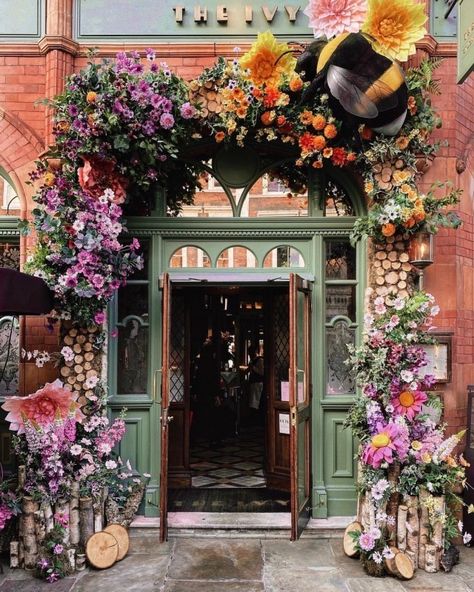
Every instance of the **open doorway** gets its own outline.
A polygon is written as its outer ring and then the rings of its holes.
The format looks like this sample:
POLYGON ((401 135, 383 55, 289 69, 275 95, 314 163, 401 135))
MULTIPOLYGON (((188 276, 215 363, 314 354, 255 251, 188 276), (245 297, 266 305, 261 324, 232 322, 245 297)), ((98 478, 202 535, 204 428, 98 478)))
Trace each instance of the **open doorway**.
POLYGON ((281 434, 280 461, 276 471, 271 457, 275 457, 274 404, 279 397, 284 406, 288 404, 284 384, 288 385, 289 352, 287 292, 286 288, 220 286, 184 287, 175 290, 171 303, 170 352, 170 388, 172 421, 170 425, 168 511, 234 512, 290 512, 289 434, 281 434), (282 311, 274 310, 279 301, 283 307, 282 311))

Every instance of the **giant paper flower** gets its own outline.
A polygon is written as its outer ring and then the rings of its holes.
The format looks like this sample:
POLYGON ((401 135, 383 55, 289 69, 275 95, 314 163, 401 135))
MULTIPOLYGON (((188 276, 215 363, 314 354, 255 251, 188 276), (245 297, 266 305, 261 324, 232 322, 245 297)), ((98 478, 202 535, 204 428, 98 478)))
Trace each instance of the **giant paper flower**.
POLYGON ((424 25, 427 19, 423 4, 417 4, 415 0, 369 0, 367 18, 361 30, 375 39, 376 43, 374 48, 387 56, 400 61, 407 61, 408 57, 416 52, 415 42, 423 38, 426 33, 424 25))
POLYGON ((245 69, 249 70, 248 78, 257 86, 263 85, 278 86, 286 73, 289 77, 294 70, 296 62, 287 43, 279 43, 270 31, 258 34, 257 41, 253 43, 250 49, 240 60, 240 66, 245 69))
POLYGON ((8 397, 2 406, 3 409, 8 412, 6 420, 10 422, 10 430, 14 431, 18 431, 19 434, 24 432, 24 421, 27 420, 42 426, 50 424, 57 419, 65 419, 72 416, 76 421, 81 422, 84 416, 76 400, 76 396, 70 391, 64 388, 61 380, 57 380, 52 383, 48 383, 42 388, 30 395, 25 397, 17 396, 8 397))
POLYGON ((379 468, 384 461, 390 464, 394 462, 394 453, 401 461, 405 458, 409 449, 408 432, 404 426, 391 422, 385 425, 378 423, 376 427, 376 433, 365 447, 363 453, 362 459, 365 464, 369 464, 374 468, 379 468))
POLYGON ((113 202, 117 204, 125 202, 127 181, 124 177, 115 171, 115 162, 110 160, 93 155, 94 156, 83 156, 84 165, 77 170, 79 184, 86 192, 95 197, 98 197, 103 194, 105 189, 112 189, 114 193, 113 202))
POLYGON ((416 415, 420 412, 423 404, 428 399, 427 395, 423 391, 413 390, 403 390, 397 397, 392 400, 395 412, 399 415, 406 416, 411 422, 416 415))
POLYGON ((366 4, 366 0, 311 0, 303 12, 308 16, 309 22, 309 27, 313 29, 313 33, 316 38, 326 36, 328 39, 344 32, 359 32, 361 25, 365 18, 367 10, 366 4))

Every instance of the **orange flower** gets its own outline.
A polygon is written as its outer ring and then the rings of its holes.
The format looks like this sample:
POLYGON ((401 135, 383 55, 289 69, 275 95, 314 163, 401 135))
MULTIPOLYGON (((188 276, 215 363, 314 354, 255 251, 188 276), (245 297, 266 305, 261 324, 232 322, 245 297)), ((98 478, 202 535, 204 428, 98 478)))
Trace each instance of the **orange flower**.
POLYGON ((383 236, 388 237, 392 236, 396 233, 396 228, 394 224, 390 223, 385 223, 382 227, 381 231, 383 235, 383 236))
POLYGON ((319 136, 314 136, 314 150, 319 151, 323 150, 326 145, 326 139, 321 135, 317 135, 319 136))
POLYGON ((416 221, 414 217, 413 216, 409 218, 404 222, 404 227, 408 229, 410 229, 415 225, 416 221))
POLYGON ((240 106, 243 107, 248 108, 249 104, 249 103, 248 99, 244 97, 244 98, 240 100, 240 106))
POLYGON ((333 151, 332 162, 335 166, 339 166, 341 167, 345 165, 346 163, 346 152, 344 148, 340 147, 336 147, 333 151))
POLYGON ((246 114, 247 114, 247 110, 246 108, 241 106, 242 107, 240 107, 236 109, 236 113, 237 117, 241 118, 245 118, 246 114))
POLYGON ((279 43, 270 31, 258 34, 257 40, 253 43, 249 51, 244 54, 240 59, 240 65, 243 70, 249 70, 248 76, 254 85, 259 86, 264 84, 269 85, 278 86, 284 76, 289 76, 294 72, 294 68, 296 61, 289 47, 286 43, 279 43))
POLYGON ((393 184, 394 182, 397 186, 404 182, 408 180, 411 176, 410 172, 407 170, 395 170, 392 176, 393 184))
POLYGON ((284 115, 280 115, 279 117, 278 115, 276 122, 278 127, 280 127, 284 126, 286 122, 286 118, 284 115))
POLYGON ((61 132, 66 133, 70 128, 70 124, 66 121, 62 120, 57 122, 56 127, 60 133, 61 132))
POLYGON ((363 129, 360 131, 361 138, 364 140, 370 140, 373 138, 374 134, 373 130, 369 127, 365 125, 361 128, 363 129))
POLYGON ((89 91, 86 96, 86 102, 90 104, 95 102, 97 98, 97 93, 94 91, 89 91))
POLYGON ((330 158, 333 154, 333 149, 331 148, 325 148, 323 151, 323 157, 328 158, 330 158))
POLYGON ((308 153, 313 151, 314 149, 315 136, 308 132, 305 132, 299 139, 299 146, 301 147, 302 151, 308 153))
POLYGON ((274 120, 275 118, 275 112, 273 111, 267 111, 262 114, 261 118, 261 122, 266 126, 270 125, 274 120))
POLYGON ((305 110, 299 115, 300 122, 304 124, 304 125, 308 125, 312 124, 313 119, 313 115, 311 111, 307 110, 305 110))
POLYGON ((255 87, 252 91, 252 95, 256 98, 261 98, 263 95, 263 93, 261 89, 257 87, 255 87))
POLYGON ((416 222, 421 222, 425 219, 426 215, 424 211, 425 210, 416 210, 413 216, 416 222))
POLYGON ((323 167, 323 162, 320 160, 315 160, 312 164, 313 168, 318 169, 324 168, 323 167))
POLYGON ((334 139, 337 135, 338 132, 336 126, 333 124, 329 124, 325 126, 324 131, 324 136, 329 139, 334 139))
POLYGON ((326 118, 322 115, 320 114, 315 115, 312 120, 312 125, 315 130, 320 131, 324 129, 326 125, 326 118))
POLYGON ((409 96, 408 99, 407 106, 409 110, 409 111, 412 116, 416 114, 417 110, 416 100, 415 100, 414 96, 409 96))
POLYGON ((395 143, 397 147, 401 150, 403 150, 407 148, 409 144, 410 140, 405 136, 400 136, 400 137, 396 139, 395 143))
POLYGON ((244 93, 242 89, 240 87, 236 87, 232 89, 232 97, 236 100, 240 100, 244 97, 244 93))
POLYGON ((303 82, 299 75, 295 74, 290 79, 289 87, 291 91, 296 92, 302 89, 303 85, 303 82))
POLYGON ((346 158, 348 162, 352 162, 356 160, 357 156, 354 152, 349 152, 346 158))
POLYGON ((225 137, 225 133, 222 131, 220 131, 215 134, 215 140, 218 144, 219 143, 223 141, 225 137))
POLYGON ((280 96, 280 92, 276 87, 272 87, 270 86, 265 89, 265 93, 263 101, 265 107, 270 108, 275 106, 280 96))
POLYGON ((52 172, 46 172, 44 176, 44 184, 49 187, 53 186, 55 182, 56 177, 55 176, 52 172))

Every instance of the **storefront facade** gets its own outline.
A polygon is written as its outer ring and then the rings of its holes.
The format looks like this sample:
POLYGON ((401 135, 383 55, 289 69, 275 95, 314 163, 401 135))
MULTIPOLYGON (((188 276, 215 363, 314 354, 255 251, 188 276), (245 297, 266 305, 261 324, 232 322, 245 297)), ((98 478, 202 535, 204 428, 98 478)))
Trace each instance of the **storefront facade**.
MULTIPOLYGON (((364 292, 374 256, 363 241, 352 247, 348 238, 356 218, 366 212, 367 204, 358 179, 343 171, 311 172, 306 196, 289 199, 285 188, 265 175, 273 158, 291 160, 291 154, 269 156, 256 150, 253 155, 239 153, 229 162, 220 162, 217 154, 211 154, 202 187, 193 205, 184 207, 181 217, 167 217, 161 196, 150 216, 128 213, 128 230, 145 246, 146 266, 118 295, 110 309, 108 348, 103 376, 107 378, 112 416, 127 408, 127 432, 119 451, 139 472, 152 474, 143 509, 146 516, 156 516, 165 490, 191 486, 190 447, 192 430, 191 367, 201 338, 225 333, 232 323, 239 365, 246 365, 249 342, 261 341, 266 364, 264 390, 266 399, 264 468, 268 487, 290 491, 291 471, 301 471, 307 490, 302 495, 313 519, 354 514, 356 499, 356 443, 343 425, 356 388, 344 363, 347 343, 360 343, 364 310, 364 292), (285 424, 295 418, 286 391, 291 343, 303 344, 302 375, 304 438, 292 456, 285 424), (291 305, 292 273, 300 276, 304 303, 291 305), (164 442, 160 422, 165 414, 173 419, 164 442), (168 373, 169 392, 160 389, 163 371, 168 373), (163 457, 169 465, 163 473, 163 457)), ((19 238, 14 219, 31 216, 32 205, 28 174, 36 157, 54 140, 47 111, 33 101, 60 93, 65 77, 84 66, 88 47, 97 45, 99 57, 113 57, 118 50, 154 48, 158 56, 189 80, 221 55, 232 59, 236 45, 244 51, 258 31, 269 29, 284 39, 303 43, 312 40, 299 6, 254 2, 246 6, 161 2, 144 2, 132 10, 126 1, 111 9, 107 2, 34 1, 23 16, 13 7, 0 36, 0 173, 5 181, 0 222, 1 254, 6 260, 16 248, 23 262, 34 238, 19 238)), ((420 44, 415 61, 426 55, 445 58, 440 73, 442 95, 434 98, 444 123, 436 137, 448 140, 422 183, 449 178, 465 192, 459 209, 465 225, 456 233, 442 230, 437 238, 434 264, 425 273, 425 288, 433 293, 442 311, 437 329, 446 333, 451 344, 451 377, 436 387, 444 392, 445 418, 453 432, 466 424, 466 386, 474 381, 472 195, 472 78, 455 86, 456 48, 450 17, 443 21, 435 2, 427 4, 432 32, 420 44)), ((30 360, 19 361, 17 374, 0 394, 29 393, 55 376, 56 370, 48 365, 40 369, 30 360)), ((24 349, 56 351, 58 337, 47 333, 42 320, 24 318, 17 330, 24 349)), ((2 433, 2 463, 10 464, 8 435, 2 433)))

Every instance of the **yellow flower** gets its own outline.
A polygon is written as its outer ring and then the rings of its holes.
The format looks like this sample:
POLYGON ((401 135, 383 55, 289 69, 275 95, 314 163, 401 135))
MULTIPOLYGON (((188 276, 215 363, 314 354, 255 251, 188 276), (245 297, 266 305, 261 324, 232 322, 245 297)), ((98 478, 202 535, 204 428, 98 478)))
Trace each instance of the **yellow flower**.
POLYGON ((422 462, 426 464, 430 463, 432 459, 430 454, 426 452, 422 454, 421 457, 422 462))
POLYGON ((97 98, 97 93, 94 91, 89 91, 86 96, 86 99, 87 103, 95 103, 97 98))
POLYGON ((237 125, 235 120, 233 119, 229 119, 226 125, 228 133, 231 134, 235 131, 237 125))
POLYGON ((408 180, 411 176, 410 172, 407 170, 395 170, 392 176, 392 180, 395 185, 399 185, 403 183, 408 180))
POLYGON ((284 53, 290 51, 289 46, 285 43, 278 43, 276 39, 270 31, 264 33, 259 33, 257 40, 246 54, 244 54, 240 60, 240 66, 244 69, 250 69, 248 77, 255 85, 259 86, 264 84, 278 86, 284 74, 289 75, 293 72, 296 61, 291 53, 284 53))
POLYGON ((365 192, 367 193, 371 193, 374 189, 374 185, 372 182, 368 181, 366 181, 364 185, 365 192))
POLYGON ((46 172, 44 176, 44 184, 49 187, 53 186, 55 182, 56 178, 54 174, 51 172, 46 172))
POLYGON ((397 138, 395 142, 396 146, 401 150, 403 150, 407 148, 410 140, 405 136, 401 136, 397 138))
POLYGON ((424 10, 424 4, 416 3, 416 0, 369 0, 366 20, 362 26, 362 31, 375 39, 375 49, 393 59, 401 61, 407 61, 409 56, 416 52, 415 43, 421 39, 427 33, 424 24, 427 19, 424 10))
POLYGON ((421 449, 423 445, 422 444, 422 443, 416 440, 413 440, 411 444, 411 448, 416 451, 422 450, 421 449))

